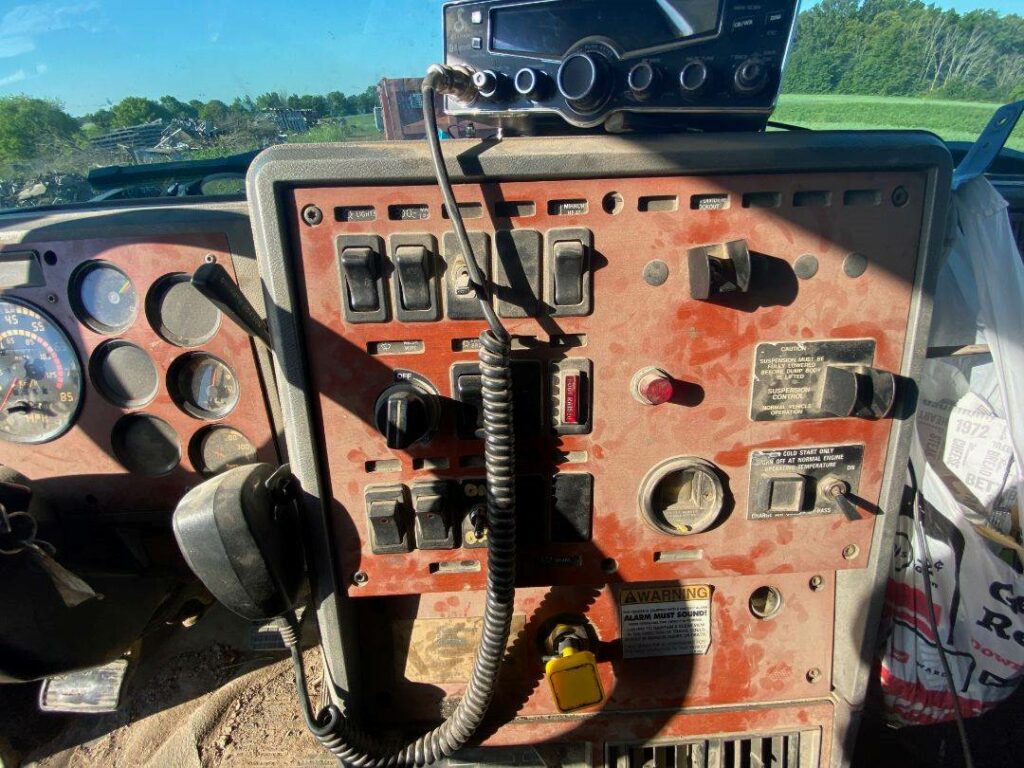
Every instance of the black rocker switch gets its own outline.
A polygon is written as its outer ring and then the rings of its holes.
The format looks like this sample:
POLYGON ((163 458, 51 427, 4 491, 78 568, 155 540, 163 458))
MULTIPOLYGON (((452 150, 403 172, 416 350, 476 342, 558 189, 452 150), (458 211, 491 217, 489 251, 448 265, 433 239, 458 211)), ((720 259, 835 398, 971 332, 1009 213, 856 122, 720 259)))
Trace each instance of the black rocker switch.
POLYGON ((555 241, 552 261, 554 288, 554 302, 558 305, 576 305, 583 302, 583 277, 585 268, 586 250, 584 245, 580 240, 555 241))
POLYGON ((415 519, 415 540, 417 549, 425 550, 448 549, 454 548, 455 542, 452 522, 451 501, 448 495, 446 482, 440 481, 414 484, 410 489, 415 519))
POLYGON ((402 485, 372 487, 367 489, 365 498, 371 537, 371 549, 376 554, 408 552, 410 548, 409 532, 405 523, 406 511, 402 485))
POLYGON ((691 297, 696 300, 707 300, 717 294, 748 291, 751 277, 751 259, 746 241, 741 239, 727 242, 695 247, 688 250, 688 266, 691 297))
POLYGON ((341 263, 345 276, 347 298, 350 310, 358 312, 374 312, 380 309, 380 301, 377 282, 380 278, 379 257, 371 248, 363 246, 345 248, 341 255, 341 263))
POLYGON ((429 251, 423 245, 401 245, 394 250, 394 257, 399 287, 399 299, 404 310, 428 310, 432 307, 430 286, 431 270, 429 251))

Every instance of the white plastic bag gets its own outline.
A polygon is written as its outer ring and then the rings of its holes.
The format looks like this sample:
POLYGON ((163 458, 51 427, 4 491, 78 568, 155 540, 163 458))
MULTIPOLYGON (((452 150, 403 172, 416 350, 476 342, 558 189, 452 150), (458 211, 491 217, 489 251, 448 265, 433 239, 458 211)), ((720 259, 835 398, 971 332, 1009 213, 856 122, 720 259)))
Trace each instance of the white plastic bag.
POLYGON ((1021 460, 1024 443, 1024 269, 1012 235, 1003 198, 983 177, 956 191, 951 211, 951 245, 937 283, 929 347, 987 344, 992 356, 948 357, 926 361, 921 381, 912 463, 918 495, 910 500, 899 519, 891 574, 887 590, 880 678, 888 718, 898 724, 927 724, 953 720, 958 703, 963 716, 979 715, 1011 694, 1024 674, 1024 585, 1016 549, 998 544, 978 530, 1013 535, 1021 488, 1021 460), (950 692, 939 648, 945 652, 956 695, 950 692), (932 609, 939 632, 932 631, 932 609))

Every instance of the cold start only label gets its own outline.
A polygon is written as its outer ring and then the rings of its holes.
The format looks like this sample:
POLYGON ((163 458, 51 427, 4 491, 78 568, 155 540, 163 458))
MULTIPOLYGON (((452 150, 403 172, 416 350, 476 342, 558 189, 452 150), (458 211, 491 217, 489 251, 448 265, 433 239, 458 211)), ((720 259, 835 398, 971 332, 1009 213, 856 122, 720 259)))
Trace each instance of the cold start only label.
POLYGON ((711 611, 712 587, 708 585, 683 585, 675 584, 644 587, 622 587, 619 592, 620 619, 623 659, 685 655, 704 655, 711 645, 711 611))
POLYGON ((755 421, 814 419, 827 416, 820 407, 821 387, 826 368, 830 365, 872 365, 875 352, 875 341, 870 339, 854 340, 766 342, 757 345, 755 355, 750 418, 755 421))

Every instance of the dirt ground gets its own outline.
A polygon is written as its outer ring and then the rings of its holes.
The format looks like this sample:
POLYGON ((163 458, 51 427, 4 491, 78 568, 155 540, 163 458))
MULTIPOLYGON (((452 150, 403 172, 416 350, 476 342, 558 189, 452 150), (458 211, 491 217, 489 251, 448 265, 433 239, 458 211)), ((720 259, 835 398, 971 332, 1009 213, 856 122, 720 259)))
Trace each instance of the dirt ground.
MULTIPOLYGON (((40 713, 35 705, 39 685, 5 686, 0 692, 0 709, 7 724, 1 730, 23 765, 41 768, 123 768, 139 766, 198 768, 217 766, 334 766, 338 764, 307 732, 297 702, 291 664, 283 652, 255 652, 248 649, 248 628, 216 607, 192 629, 177 629, 143 642, 142 660, 127 681, 121 708, 113 714, 68 716, 40 713)), ((313 647, 304 654, 313 702, 319 697, 322 669, 319 651, 313 647)))

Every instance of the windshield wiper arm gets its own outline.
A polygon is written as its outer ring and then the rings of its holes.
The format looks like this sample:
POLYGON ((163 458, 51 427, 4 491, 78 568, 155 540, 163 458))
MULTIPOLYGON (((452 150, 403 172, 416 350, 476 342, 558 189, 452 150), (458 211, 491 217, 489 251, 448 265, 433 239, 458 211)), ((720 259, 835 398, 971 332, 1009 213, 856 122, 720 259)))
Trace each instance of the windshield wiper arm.
POLYGON ((201 178, 215 174, 230 173, 244 175, 259 151, 253 151, 217 158, 124 166, 116 165, 103 167, 91 170, 87 177, 89 184, 96 190, 107 190, 148 183, 161 182, 186 176, 193 178, 201 178))

